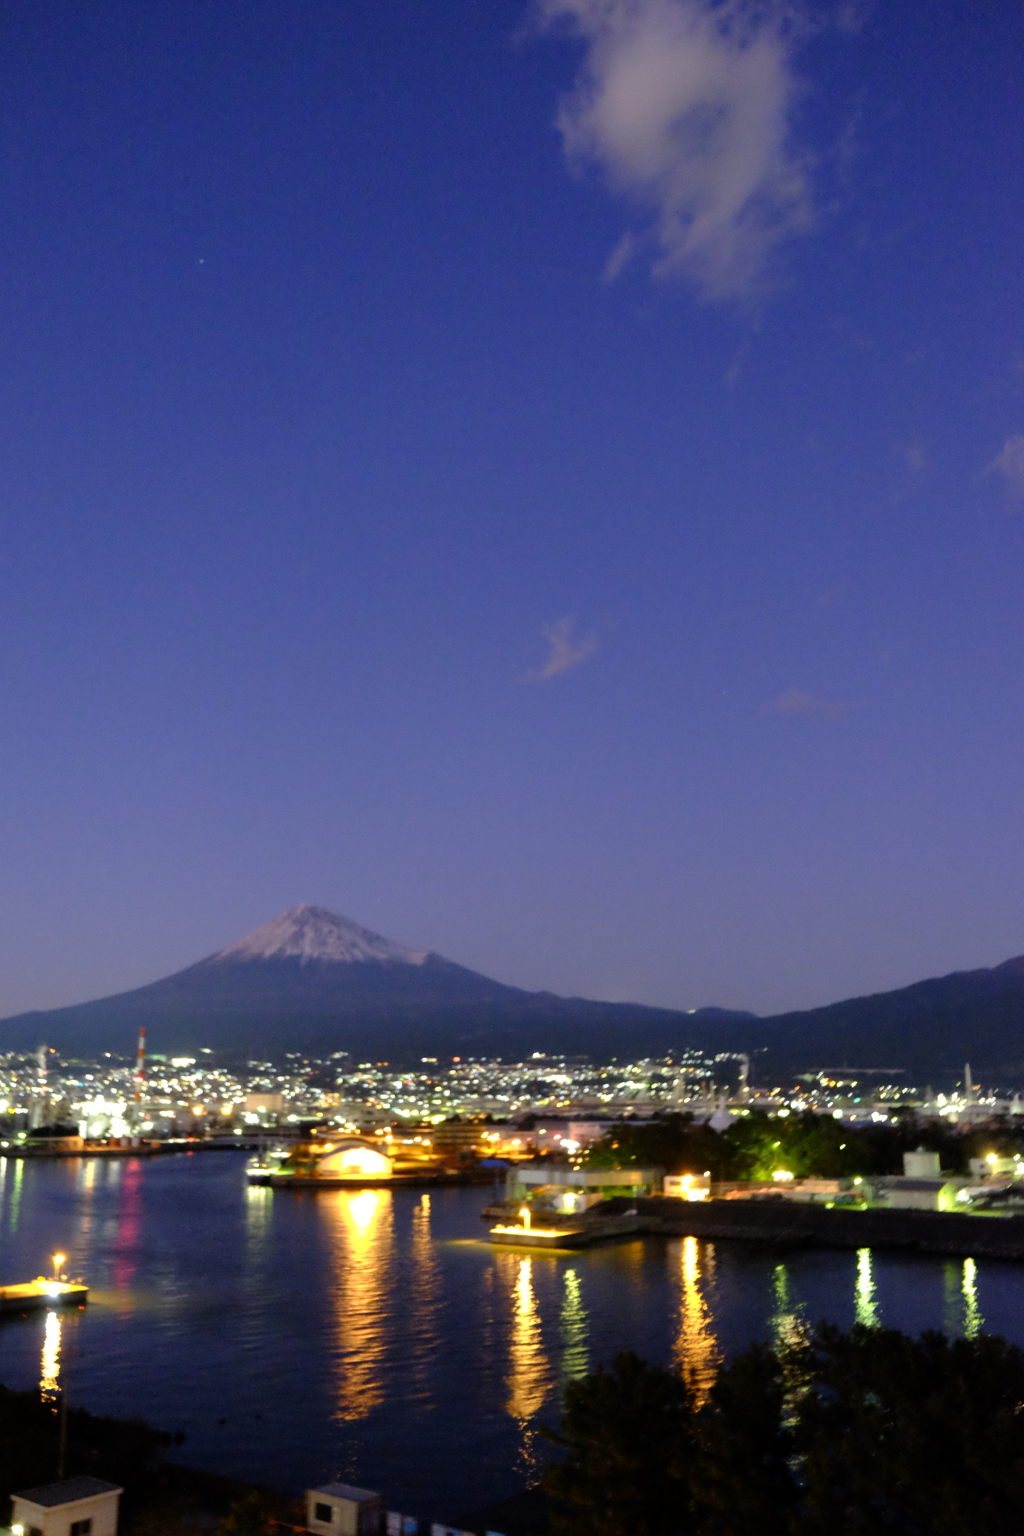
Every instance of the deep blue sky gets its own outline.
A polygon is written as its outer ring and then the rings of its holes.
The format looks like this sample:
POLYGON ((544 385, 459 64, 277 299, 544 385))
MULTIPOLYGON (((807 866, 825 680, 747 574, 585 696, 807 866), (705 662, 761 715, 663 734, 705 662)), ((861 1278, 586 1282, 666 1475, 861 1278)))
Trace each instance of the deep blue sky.
POLYGON ((772 1012, 1024 952, 1024 329, 1024 10, 1016 0, 907 0, 857 11, 814 5, 793 28, 766 17, 717 33, 699 0, 549 0, 547 22, 519 0, 179 0, 169 4, 7 0, 0 36, 0 1013, 86 999, 174 971, 301 899, 327 904, 388 935, 523 986, 689 1007, 712 1002, 772 1012))

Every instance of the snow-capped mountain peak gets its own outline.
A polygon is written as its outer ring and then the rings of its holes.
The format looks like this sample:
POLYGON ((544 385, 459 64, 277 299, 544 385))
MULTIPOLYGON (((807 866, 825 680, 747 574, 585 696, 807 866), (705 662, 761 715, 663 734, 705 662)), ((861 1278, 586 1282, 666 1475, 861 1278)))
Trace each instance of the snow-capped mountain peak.
POLYGON ((317 961, 357 963, 374 961, 422 966, 429 952, 416 952, 375 933, 324 907, 299 903, 210 957, 210 963, 296 958, 302 963, 317 961))

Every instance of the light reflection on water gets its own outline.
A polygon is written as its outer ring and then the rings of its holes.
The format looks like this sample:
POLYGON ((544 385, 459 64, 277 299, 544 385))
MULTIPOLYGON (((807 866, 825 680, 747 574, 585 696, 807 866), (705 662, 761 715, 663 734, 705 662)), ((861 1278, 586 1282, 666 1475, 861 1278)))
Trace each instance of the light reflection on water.
POLYGON ((140 1159, 134 1158, 127 1161, 111 1160, 111 1180, 119 1186, 119 1203, 115 1249, 116 1253, 112 1278, 117 1290, 126 1293, 130 1291, 139 1269, 138 1250, 141 1236, 143 1163, 140 1159))
POLYGON ((561 1314, 562 1356, 562 1375, 564 1380, 579 1380, 588 1373, 589 1365, 587 1314, 583 1304, 580 1278, 574 1268, 566 1268, 563 1278, 564 1292, 561 1314))
POLYGON ((13 1236, 17 1232, 19 1216, 21 1195, 25 1164, 23 1160, 17 1159, 10 1159, 13 1164, 13 1173, 10 1189, 7 1200, 7 1225, 9 1233, 13 1236))
POLYGON ((517 1423, 520 1431, 516 1467, 524 1481, 531 1481, 539 1470, 537 1417, 554 1385, 552 1371, 545 1351, 541 1319, 533 1283, 533 1259, 506 1252, 494 1255, 499 1278, 510 1292, 511 1310, 507 1412, 517 1423))
POLYGON ((786 1263, 775 1263, 773 1270, 773 1295, 774 1305, 771 1317, 772 1343, 777 1350, 785 1350, 798 1344, 804 1335, 806 1327, 799 1302, 795 1299, 786 1263))
POLYGON ((59 1394, 60 1361, 61 1349, 62 1319, 57 1311, 46 1311, 44 1326, 40 1382, 40 1395, 43 1401, 55 1405, 59 1394))
POLYGON ((442 1339, 439 1322, 442 1281, 438 1252, 431 1233, 431 1194, 424 1191, 413 1210, 411 1244, 412 1274, 410 1300, 415 1329, 412 1341, 413 1377, 416 1395, 425 1407, 433 1402, 431 1366, 442 1339))
POLYGON ((258 1261, 268 1233, 272 1217, 273 1190, 266 1186, 247 1184, 245 1190, 245 1223, 248 1245, 253 1261, 258 1261))
POLYGON ((487 1190, 328 1190, 314 1196, 246 1186, 242 1156, 223 1153, 151 1161, 72 1159, 45 1164, 0 1159, 0 1283, 37 1275, 58 1248, 94 1288, 86 1311, 47 1322, 45 1315, 0 1325, 0 1382, 56 1392, 67 1376, 70 1338, 76 1339, 72 1403, 186 1432, 183 1460, 263 1484, 294 1490, 335 1479, 385 1489, 398 1507, 442 1520, 511 1493, 539 1470, 547 1449, 540 1428, 555 1421, 561 1388, 624 1349, 682 1369, 698 1397, 706 1393, 717 1363, 755 1339, 788 1343, 824 1317, 847 1327, 857 1318, 913 1331, 929 1326, 972 1335, 984 1326, 1024 1343, 1024 1267, 865 1251, 775 1250, 733 1243, 650 1239, 562 1254, 492 1250, 480 1214, 487 1190))
POLYGON ((678 1329, 674 1350, 674 1363, 689 1387, 698 1408, 706 1399, 722 1357, 712 1325, 712 1314, 704 1293, 704 1286, 711 1292, 714 1276, 714 1244, 700 1244, 694 1236, 687 1236, 679 1242, 669 1242, 669 1254, 679 1265, 680 1288, 678 1329))
POLYGON ((977 1266, 973 1258, 966 1258, 963 1262, 962 1292, 964 1299, 964 1314, 963 1331, 967 1338, 973 1338, 981 1331, 984 1321, 979 1312, 977 1290, 977 1266))
POLYGON ((392 1194, 389 1190, 368 1189, 357 1192, 341 1190, 325 1191, 315 1197, 328 1227, 333 1269, 333 1359, 335 1384, 334 1416, 344 1422, 364 1419, 385 1400, 386 1376, 382 1368, 388 1343, 390 1250, 392 1241, 392 1194))
POLYGON ((857 1268, 855 1318, 857 1323, 867 1327, 877 1327, 879 1322, 878 1309, 875 1294, 875 1285, 872 1268, 872 1254, 870 1248, 862 1248, 857 1251, 857 1268))

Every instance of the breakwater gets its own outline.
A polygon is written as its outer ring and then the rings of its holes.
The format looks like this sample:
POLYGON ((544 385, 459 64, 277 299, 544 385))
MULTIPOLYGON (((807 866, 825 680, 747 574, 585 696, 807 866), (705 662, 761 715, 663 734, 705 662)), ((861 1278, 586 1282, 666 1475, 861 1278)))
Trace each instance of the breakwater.
POLYGON ((632 1199, 617 1197, 593 1208, 587 1216, 595 1222, 619 1218, 628 1210, 637 1209, 636 1231, 667 1236, 691 1236, 708 1240, 731 1239, 790 1247, 818 1246, 912 1250, 927 1254, 1024 1260, 1024 1216, 988 1216, 914 1210, 844 1209, 784 1200, 719 1200, 687 1202, 661 1195, 632 1199))

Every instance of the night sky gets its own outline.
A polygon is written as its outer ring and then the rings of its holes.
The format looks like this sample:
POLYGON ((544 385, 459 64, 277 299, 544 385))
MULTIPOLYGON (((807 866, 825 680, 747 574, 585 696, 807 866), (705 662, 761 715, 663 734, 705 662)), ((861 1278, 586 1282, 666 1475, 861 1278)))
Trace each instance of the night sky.
POLYGON ((712 6, 697 0, 235 0, 7 0, 0 21, 0 1013, 79 1001, 154 979, 202 957, 298 900, 322 903, 392 937, 525 987, 677 1006, 802 1007, 1024 952, 1024 175, 1024 9, 1017 0, 911 0, 879 5, 712 6))

